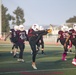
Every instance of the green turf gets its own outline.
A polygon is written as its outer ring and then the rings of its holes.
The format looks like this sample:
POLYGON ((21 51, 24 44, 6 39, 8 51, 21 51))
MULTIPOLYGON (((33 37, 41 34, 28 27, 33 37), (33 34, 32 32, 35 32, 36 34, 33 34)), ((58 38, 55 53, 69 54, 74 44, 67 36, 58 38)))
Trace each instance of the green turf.
MULTIPOLYGON (((0 45, 0 75, 76 75, 76 66, 72 65, 71 63, 74 56, 74 54, 68 54, 67 57, 67 61, 62 61, 61 58, 63 50, 64 49, 60 46, 56 46, 55 48, 55 45, 45 45, 45 51, 46 55, 42 55, 41 52, 40 50, 36 58, 36 64, 38 69, 36 70, 35 70, 31 67, 32 59, 32 55, 30 54, 30 50, 31 50, 29 45, 26 45, 24 52, 24 58, 25 62, 23 63, 17 61, 17 58, 13 58, 12 54, 10 54, 11 48, 12 45, 0 45)), ((74 46, 73 48, 73 53, 74 51, 74 46)))

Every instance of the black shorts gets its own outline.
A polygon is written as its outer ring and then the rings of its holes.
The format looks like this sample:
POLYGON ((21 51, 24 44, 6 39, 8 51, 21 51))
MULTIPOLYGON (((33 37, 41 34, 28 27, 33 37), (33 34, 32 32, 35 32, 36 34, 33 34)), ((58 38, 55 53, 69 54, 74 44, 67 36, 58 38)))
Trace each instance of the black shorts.
POLYGON ((60 39, 60 42, 63 46, 64 44, 66 39, 64 38, 62 39, 60 39))
MULTIPOLYGON (((60 39, 60 42, 63 46, 65 44, 66 38, 62 38, 64 39, 60 39)), ((69 45, 69 39, 66 44, 69 45)))

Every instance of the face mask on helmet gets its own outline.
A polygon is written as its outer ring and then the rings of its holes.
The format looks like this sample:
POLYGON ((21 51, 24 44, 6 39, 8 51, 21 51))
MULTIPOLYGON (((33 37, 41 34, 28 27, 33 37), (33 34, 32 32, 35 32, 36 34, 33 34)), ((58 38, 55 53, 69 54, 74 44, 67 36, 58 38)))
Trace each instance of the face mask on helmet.
POLYGON ((38 31, 39 29, 39 25, 38 24, 34 24, 32 27, 32 28, 34 31, 38 31))
POLYGON ((24 30, 24 26, 23 25, 19 25, 19 30, 22 31, 24 30))
POLYGON ((75 25, 74 23, 73 28, 76 32, 76 24, 75 25))
POLYGON ((14 30, 17 31, 19 28, 19 26, 14 26, 14 30))
POLYGON ((43 30, 45 29, 41 26, 40 25, 39 30, 43 30))

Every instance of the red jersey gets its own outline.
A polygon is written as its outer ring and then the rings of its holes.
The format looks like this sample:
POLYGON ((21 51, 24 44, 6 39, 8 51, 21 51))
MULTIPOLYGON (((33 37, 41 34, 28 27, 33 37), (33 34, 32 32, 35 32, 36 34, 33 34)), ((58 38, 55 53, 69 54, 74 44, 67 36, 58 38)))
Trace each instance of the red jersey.
POLYGON ((70 39, 72 39, 76 38, 76 31, 74 29, 71 29, 70 31, 69 29, 70 39))
POLYGON ((60 30, 58 33, 60 35, 60 39, 61 39, 67 38, 68 34, 67 36, 68 32, 68 31, 63 32, 63 31, 60 30))
POLYGON ((30 28, 28 31, 28 37, 35 36, 37 35, 33 33, 34 31, 34 30, 30 28))

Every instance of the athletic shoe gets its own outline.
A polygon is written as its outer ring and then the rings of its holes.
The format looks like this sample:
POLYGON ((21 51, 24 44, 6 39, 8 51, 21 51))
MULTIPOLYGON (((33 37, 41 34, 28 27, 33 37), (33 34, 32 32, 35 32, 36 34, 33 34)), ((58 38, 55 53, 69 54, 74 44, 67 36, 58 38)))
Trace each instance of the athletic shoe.
POLYGON ((23 62, 24 62, 24 59, 19 59, 16 61, 23 62))
POLYGON ((33 69, 37 69, 36 65, 34 65, 32 64, 33 69))
POLYGON ((13 52, 14 51, 10 51, 11 55, 13 52))
POLYGON ((72 64, 76 66, 76 62, 73 61, 72 64))
POLYGON ((30 53, 33 54, 33 52, 30 53))
POLYGON ((75 57, 72 61, 72 64, 76 66, 76 60, 75 57))
POLYGON ((43 50, 41 53, 44 54, 43 50))
POLYGON ((68 60, 66 59, 65 57, 64 61, 68 60))
POLYGON ((62 61, 66 61, 68 59, 64 58, 66 59, 62 59, 62 61))
POLYGON ((22 59, 18 59, 16 60, 20 62, 21 60, 22 59))
POLYGON ((21 59, 22 62, 24 62, 24 59, 21 59))

